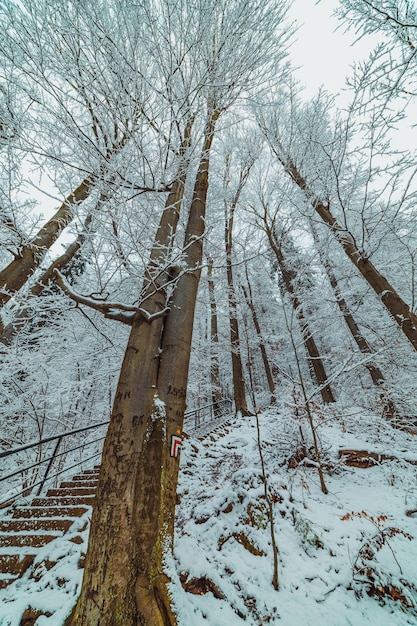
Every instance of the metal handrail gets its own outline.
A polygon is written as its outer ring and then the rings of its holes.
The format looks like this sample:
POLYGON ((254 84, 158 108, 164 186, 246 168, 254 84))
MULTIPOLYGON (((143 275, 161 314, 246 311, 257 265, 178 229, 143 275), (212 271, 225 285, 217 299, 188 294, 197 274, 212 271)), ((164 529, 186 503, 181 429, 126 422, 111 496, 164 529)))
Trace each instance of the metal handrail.
MULTIPOLYGON (((97 428, 110 423, 110 419, 102 422, 81 428, 63 432, 56 435, 45 438, 41 440, 20 446, 6 451, 0 452, 0 459, 37 446, 68 436, 89 430, 97 428)), ((184 418, 188 417, 214 405, 219 405, 226 402, 230 403, 231 399, 222 399, 215 402, 191 410, 184 413, 184 418)))
POLYGON ((7 480, 23 472, 34 468, 47 462, 68 454, 81 448, 96 442, 104 439, 104 436, 95 439, 89 442, 83 444, 74 448, 69 449, 51 456, 45 459, 40 460, 33 464, 22 469, 19 469, 12 473, 8 475, 0 477, 0 482, 7 480))
MULTIPOLYGON (((28 491, 32 491, 34 487, 39 485, 43 486, 45 479, 42 480, 27 487, 20 492, 11 496, 5 500, 0 503, 0 508, 4 508, 4 505, 15 500, 20 496, 25 495, 28 491)), ((99 452, 84 459, 80 462, 78 462, 59 471, 48 477, 51 479, 56 477, 61 474, 77 467, 83 463, 93 459, 99 456, 102 452, 99 452)))
MULTIPOLYGON (((102 422, 60 433, 56 435, 50 436, 38 441, 23 445, 6 451, 0 452, 0 459, 5 458, 18 453, 53 441, 57 441, 52 456, 17 470, 7 475, 0 478, 0 482, 7 480, 43 464, 48 463, 47 468, 43 477, 40 481, 28 486, 23 490, 0 503, 0 509, 5 504, 12 501, 39 486, 37 494, 39 496, 46 481, 56 477, 60 474, 100 455, 100 452, 80 461, 75 464, 60 471, 50 476, 50 470, 55 459, 97 442, 106 437, 99 437, 88 442, 84 442, 80 445, 63 452, 58 453, 59 447, 63 438, 66 437, 98 428, 110 424, 110 419, 102 422)), ((184 413, 184 419, 194 416, 195 429, 201 426, 201 415, 206 409, 210 409, 210 414, 213 418, 218 417, 215 413, 214 407, 219 407, 225 404, 231 405, 231 399, 221 399, 213 403, 210 403, 184 413)))
POLYGON ((227 398, 225 399, 220 399, 213 403, 213 402, 191 410, 184 413, 184 418, 187 417, 192 414, 203 410, 210 407, 224 403, 229 403, 232 401, 231 400, 227 398))
POLYGON ((210 421, 214 421, 220 416, 216 413, 216 409, 225 405, 231 406, 232 401, 229 397, 225 399, 220 399, 213 403, 208 404, 193 410, 189 411, 184 414, 184 419, 189 417, 194 416, 194 429, 197 430, 205 423, 210 421), (202 413, 204 416, 204 412, 209 415, 209 419, 202 419, 202 413), (210 408, 209 412, 205 411, 210 408))

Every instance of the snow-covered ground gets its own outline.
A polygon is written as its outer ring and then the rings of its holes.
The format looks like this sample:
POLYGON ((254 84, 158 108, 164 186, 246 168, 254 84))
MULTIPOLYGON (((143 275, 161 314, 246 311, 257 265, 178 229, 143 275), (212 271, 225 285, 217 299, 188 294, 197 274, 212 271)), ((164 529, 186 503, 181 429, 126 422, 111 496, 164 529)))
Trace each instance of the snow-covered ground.
MULTIPOLYGON (((174 557, 166 565, 172 580, 172 594, 180 626, 251 626, 266 624, 289 626, 363 626, 367 625, 398 626, 417 623, 417 513, 410 513, 417 509, 417 466, 405 461, 417 459, 416 436, 392 428, 376 416, 366 415, 358 408, 342 409, 338 406, 315 414, 329 494, 322 493, 312 453, 302 459, 303 436, 306 451, 310 447, 307 422, 290 417, 290 407, 281 406, 258 415, 269 498, 272 503, 275 534, 279 557, 279 590, 272 587, 273 556, 269 510, 265 496, 255 417, 235 418, 226 426, 201 440, 186 438, 182 451, 177 526, 174 557), (342 448, 368 450, 398 458, 367 469, 348 467, 339 461, 338 452, 342 448)), ((36 626, 60 626, 74 603, 82 576, 79 560, 86 543, 86 514, 69 534, 42 549, 35 565, 22 579, 0 592, 0 626, 19 626, 23 610, 29 606, 44 613, 36 621, 36 626), (48 572, 42 563, 46 560, 57 563, 48 572), (83 545, 70 541, 79 535, 84 537, 83 545)))

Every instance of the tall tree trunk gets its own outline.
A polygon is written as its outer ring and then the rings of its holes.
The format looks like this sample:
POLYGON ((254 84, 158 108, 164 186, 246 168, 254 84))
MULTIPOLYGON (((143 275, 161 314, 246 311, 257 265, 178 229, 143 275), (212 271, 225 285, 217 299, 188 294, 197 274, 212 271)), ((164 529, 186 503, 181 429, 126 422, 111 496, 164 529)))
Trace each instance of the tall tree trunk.
MULTIPOLYGON (((86 241, 91 234, 92 230, 93 217, 95 213, 101 210, 109 198, 109 193, 101 192, 93 210, 89 211, 84 221, 83 228, 78 234, 76 238, 59 257, 57 257, 41 275, 33 286, 29 289, 29 297, 36 297, 41 295, 45 288, 51 283, 56 283, 56 270, 62 272, 65 270, 69 271, 71 264, 79 258, 82 249, 86 241)), ((25 324, 32 316, 29 306, 19 311, 15 314, 14 318, 0 333, 0 342, 5 345, 9 345, 15 335, 25 324)), ((126 261, 122 258, 120 262, 126 261)), ((2 326, 0 321, 0 332, 2 326)))
MULTIPOLYGON (((368 356, 374 353, 372 348, 361 332, 342 294, 337 280, 329 261, 325 256, 321 248, 316 229, 313 223, 310 224, 313 236, 321 261, 335 295, 337 305, 358 348, 363 355, 368 356)), ((373 362, 368 360, 365 364, 373 383, 379 390, 386 385, 386 379, 379 367, 373 362)), ((394 418, 396 413, 395 406, 392 400, 386 396, 385 392, 381 392, 380 397, 383 404, 383 411, 386 418, 390 420, 394 418)))
MULTIPOLYGON (((172 549, 176 492, 179 458, 171 455, 171 446, 182 431, 195 304, 201 268, 210 151, 217 114, 210 114, 206 129, 203 151, 196 178, 185 238, 185 270, 179 277, 174 290, 168 315, 146 322, 140 314, 134 320, 120 375, 110 424, 104 447, 102 464, 92 522, 81 597, 65 626, 172 626, 176 624, 167 585, 170 581, 164 571, 164 557, 172 549)), ((182 199, 185 170, 183 166, 183 173, 173 186, 158 231, 145 282, 141 306, 151 314, 158 312, 166 306, 165 285, 169 276, 160 270, 170 246, 182 199)))
POLYGON ((29 277, 40 264, 46 252, 57 239, 66 226, 72 221, 74 214, 74 209, 90 195, 93 183, 91 178, 85 178, 80 184, 64 201, 53 217, 49 220, 27 244, 23 246, 13 261, 0 272, 0 307, 4 306, 11 298, 26 282, 29 277))
MULTIPOLYGON (((91 228, 92 215, 90 212, 84 222, 83 229, 76 238, 67 248, 64 253, 54 260, 38 279, 36 283, 30 290, 30 296, 39 296, 50 282, 55 281, 55 270, 63 271, 78 256, 91 228)), ((26 307, 17 312, 13 320, 4 327, 0 335, 0 342, 5 345, 9 345, 15 335, 25 324, 30 316, 30 309, 26 307)), ((0 321, 0 332, 2 326, 0 321)))
POLYGON ((263 337, 255 307, 253 302, 252 291, 246 269, 248 292, 242 284, 242 289, 245 299, 250 310, 251 311, 253 323, 259 340, 259 345, 268 385, 271 396, 270 400, 271 404, 276 403, 275 386, 270 365, 266 351, 265 341, 263 337))
MULTIPOLYGON (((0 309, 11 299, 16 292, 20 290, 41 263, 47 251, 56 241, 66 226, 70 224, 74 217, 76 207, 89 197, 97 181, 105 178, 106 167, 102 165, 96 174, 92 174, 84 179, 73 192, 69 194, 51 219, 43 225, 34 237, 21 246, 19 252, 6 268, 0 272, 0 309)), ((121 151, 130 138, 130 133, 124 132, 116 142, 106 150, 106 159, 110 160, 112 156, 121 151)), ((0 334, 3 330, 3 326, 0 318, 0 334)))
POLYGON ((239 332, 239 326, 237 316, 237 303, 233 277, 232 260, 232 246, 233 240, 232 236, 235 204, 233 202, 228 215, 226 210, 225 233, 226 257, 226 267, 228 291, 229 317, 232 369, 235 406, 235 410, 243 415, 250 415, 247 405, 245 383, 241 355, 241 347, 239 332))
POLYGON ((295 277, 293 271, 288 268, 285 261, 281 247, 277 239, 275 234, 267 222, 266 214, 264 217, 264 225, 270 245, 276 257, 285 286, 287 291, 290 296, 294 311, 298 320, 302 334, 305 347, 307 352, 307 356, 310 369, 317 383, 321 388, 321 395, 324 403, 329 403, 336 402, 331 387, 327 382, 328 378, 324 364, 313 336, 310 330, 308 322, 305 318, 301 304, 294 290, 293 281, 295 277))
POLYGON ((211 340, 210 344, 211 352, 211 363, 210 367, 211 385, 211 393, 214 412, 214 416, 217 417, 220 415, 222 410, 219 401, 222 397, 218 353, 219 346, 218 335, 218 327, 217 308, 216 304, 214 282, 212 277, 213 263, 213 259, 208 257, 207 274, 209 295, 210 307, 210 330, 211 340))
POLYGON ((298 186, 305 192, 313 207, 322 220, 331 230, 342 247, 347 256, 356 267, 366 281, 370 285, 409 341, 415 350, 417 350, 417 317, 385 277, 381 275, 373 264, 357 247, 353 236, 339 224, 330 211, 330 207, 322 202, 312 191, 292 160, 279 158, 287 172, 298 186))

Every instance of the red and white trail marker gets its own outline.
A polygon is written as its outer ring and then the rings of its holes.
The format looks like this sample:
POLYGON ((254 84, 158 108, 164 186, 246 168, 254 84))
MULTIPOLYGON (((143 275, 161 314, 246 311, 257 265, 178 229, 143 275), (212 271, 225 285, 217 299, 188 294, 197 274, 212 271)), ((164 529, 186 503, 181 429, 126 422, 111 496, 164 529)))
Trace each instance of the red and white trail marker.
POLYGON ((177 435, 172 435, 171 438, 171 444, 170 455, 175 458, 178 457, 179 451, 182 444, 182 437, 181 437, 177 435))

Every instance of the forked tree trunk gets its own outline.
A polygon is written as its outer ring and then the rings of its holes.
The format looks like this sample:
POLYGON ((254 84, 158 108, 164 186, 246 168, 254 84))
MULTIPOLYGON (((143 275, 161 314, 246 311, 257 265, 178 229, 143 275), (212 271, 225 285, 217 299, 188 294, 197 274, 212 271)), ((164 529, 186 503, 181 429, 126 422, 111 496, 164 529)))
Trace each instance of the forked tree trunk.
POLYGON ((285 286, 290 297, 295 314, 299 323, 307 355, 309 366, 313 377, 321 389, 321 395, 324 403, 332 403, 336 401, 331 388, 327 382, 328 378, 324 364, 315 341, 303 312, 301 304, 295 292, 293 284, 294 277, 294 272, 287 267, 281 248, 273 231, 267 222, 266 216, 264 216, 264 227, 271 247, 276 257, 285 286))
POLYGON ((339 224, 332 214, 329 206, 324 204, 314 193, 310 188, 291 159, 280 158, 282 165, 300 189, 304 191, 311 204, 324 223, 329 227, 342 247, 347 256, 375 292, 409 341, 415 350, 417 350, 417 317, 384 276, 380 274, 373 264, 357 247, 351 234, 339 224))
POLYGON ((211 364, 210 368, 211 386, 211 393, 214 412, 214 416, 217 417, 221 414, 222 410, 219 401, 222 397, 218 353, 219 346, 217 308, 216 304, 214 282, 212 277, 213 263, 211 256, 208 260, 207 269, 208 288, 209 292, 210 310, 210 330, 211 340, 210 344, 211 352, 211 364))
MULTIPOLYGON (((172 437, 181 435, 186 398, 186 392, 195 302, 201 268, 205 210, 208 181, 209 155, 217 114, 212 114, 207 125, 203 152, 196 178, 185 239, 185 262, 187 270, 177 280, 168 315, 147 323, 140 314, 134 320, 120 375, 110 424, 104 447, 102 464, 92 521, 81 597, 65 626, 172 626, 176 624, 168 589, 169 579, 165 572, 164 557, 172 550, 176 489, 178 476, 179 458, 170 455, 172 437)), ((183 194, 183 180, 174 183, 158 232, 143 293, 147 302, 140 305, 153 315, 166 306, 165 282, 169 276, 158 271, 157 260, 163 261, 172 240, 173 229, 183 194), (168 240, 160 238, 163 232, 168 240)))
POLYGON ((275 385, 266 350, 265 341, 263 337, 255 307, 253 301, 251 286, 246 272, 248 292, 242 284, 242 290, 249 309, 250 309, 255 330, 259 340, 259 345, 268 385, 271 396, 270 401, 272 405, 276 402, 275 385))

